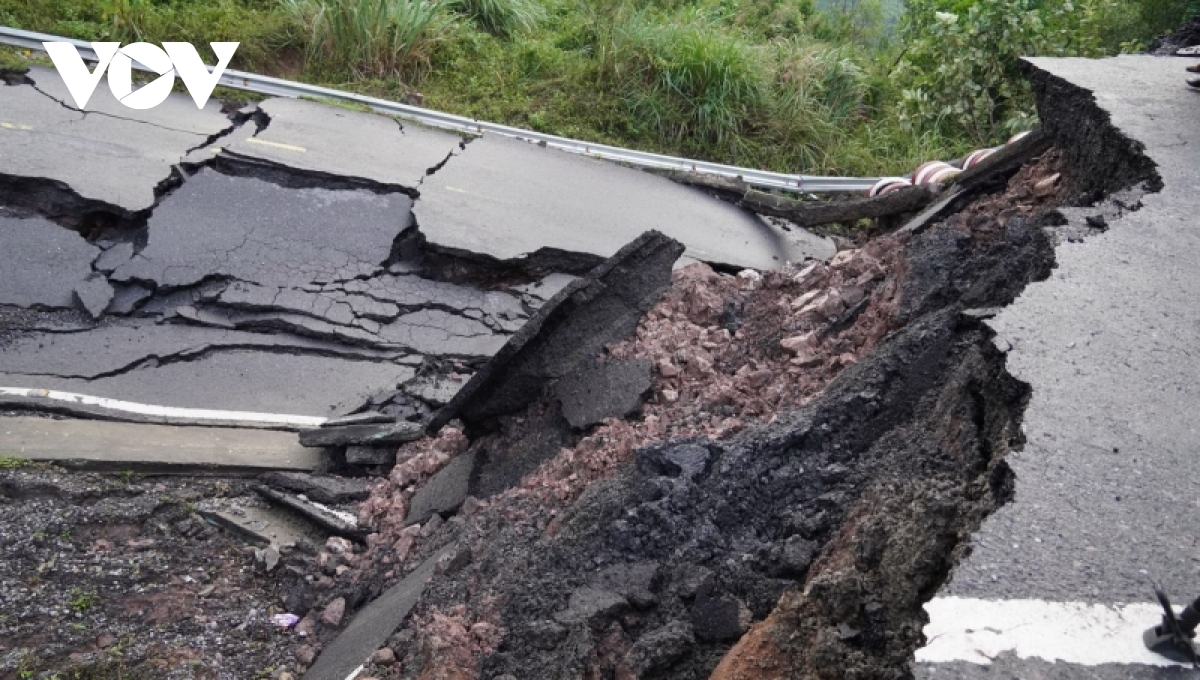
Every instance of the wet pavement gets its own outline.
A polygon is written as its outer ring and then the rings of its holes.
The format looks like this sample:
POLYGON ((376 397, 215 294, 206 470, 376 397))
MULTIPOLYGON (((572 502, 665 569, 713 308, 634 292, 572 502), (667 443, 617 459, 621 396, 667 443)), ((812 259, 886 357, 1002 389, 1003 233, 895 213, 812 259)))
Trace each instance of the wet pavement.
MULTIPOLYGON (((1025 448, 1008 459, 1016 475, 1016 498, 989 518, 971 542, 973 551, 938 595, 989 601, 1016 600, 1096 604, 1153 603, 1153 584, 1160 584, 1181 607, 1200 593, 1200 536, 1195 529, 1200 496, 1200 461, 1195 413, 1200 412, 1200 358, 1194 346, 1200 330, 1200 279, 1194 269, 1200 250, 1198 168, 1193 150, 1200 134, 1200 99, 1184 85, 1184 59, 1124 55, 1113 59, 1033 59, 1034 66, 1091 94, 1121 132, 1144 145, 1163 182, 1162 191, 1141 196, 1141 208, 1109 221, 1108 231, 1057 248, 1057 267, 1048 281, 1033 284, 991 323, 1010 349, 1008 369, 1032 386, 1032 399, 1024 417, 1025 448)), ((1011 654, 992 666, 967 663, 916 664, 916 677, 1139 678, 1195 677, 1176 669, 1018 658, 1023 650, 968 636, 958 643, 964 656, 972 644, 1011 654)), ((936 639, 916 656, 950 652, 936 639)), ((1125 637, 1158 622, 1151 614, 1125 637)), ((1068 618, 1061 622, 1066 628, 1085 624, 1068 618)), ((1002 625, 993 623, 994 633, 1003 640, 1002 625)), ((1071 658, 1071 649, 1063 648, 1058 658, 1071 658)))
POLYGON ((799 230, 789 232, 698 191, 640 171, 506 139, 470 138, 393 118, 309 101, 272 99, 233 111, 213 100, 201 111, 183 93, 148 111, 126 109, 101 82, 84 111, 77 110, 55 71, 37 66, 0 90, 0 255, 0 387, 54 390, 163 407, 215 409, 324 418, 370 408, 398 418, 424 418, 448 396, 430 398, 431 383, 460 384, 557 290, 645 230, 656 228, 685 241, 688 258, 741 267, 778 268, 786 262, 833 255, 831 242, 799 230))

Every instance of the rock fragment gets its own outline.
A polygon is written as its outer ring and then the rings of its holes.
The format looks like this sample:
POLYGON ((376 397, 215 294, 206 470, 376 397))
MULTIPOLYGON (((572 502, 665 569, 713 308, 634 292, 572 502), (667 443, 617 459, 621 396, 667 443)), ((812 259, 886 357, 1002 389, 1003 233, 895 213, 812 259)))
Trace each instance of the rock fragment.
POLYGON ((555 615, 557 621, 566 625, 585 623, 593 625, 598 625, 617 616, 628 609, 629 603, 621 596, 613 592, 591 587, 584 587, 577 589, 571 593, 567 609, 555 615))
POLYGON ((336 627, 340 626, 346 610, 346 602, 344 598, 340 597, 335 599, 327 605, 325 607, 322 612, 321 617, 322 622, 332 627, 336 627))
POLYGON ((741 602, 729 595, 714 596, 706 592, 701 592, 693 605, 691 612, 692 623, 697 637, 706 640, 718 641, 738 638, 747 631, 752 621, 750 610, 741 602))
POLYGON ((685 654, 696 643, 691 625, 683 621, 675 621, 647 633, 637 640, 627 654, 626 662, 637 677, 668 668, 685 654))

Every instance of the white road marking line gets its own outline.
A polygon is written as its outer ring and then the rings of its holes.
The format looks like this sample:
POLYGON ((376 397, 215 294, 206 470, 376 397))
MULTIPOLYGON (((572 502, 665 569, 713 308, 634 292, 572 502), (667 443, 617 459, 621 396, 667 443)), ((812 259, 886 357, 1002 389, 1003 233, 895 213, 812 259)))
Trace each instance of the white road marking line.
POLYGON ((162 406, 117 400, 101 397, 43 389, 0 387, 0 395, 5 395, 56 400, 145 415, 212 421, 229 421, 295 425, 316 427, 325 422, 327 418, 297 415, 200 409, 162 406))
POLYGON ((1182 665, 1148 651, 1142 643, 1142 632, 1162 619, 1162 608, 1150 603, 1110 605, 1034 600, 985 600, 968 598, 947 597, 933 599, 924 606, 931 620, 923 629, 928 643, 916 652, 916 662, 933 662, 963 661, 984 665, 1003 652, 1015 653, 1018 658, 1040 658, 1051 662, 1060 661, 1089 666, 1109 663, 1166 666, 1182 665))
POLYGON ((336 510, 318 502, 308 499, 309 503, 320 510, 343 521, 352 528, 357 528, 358 524, 357 517, 353 514, 348 512, 336 510))
POLYGON ((246 142, 256 144, 268 146, 302 153, 307 151, 307 149, 303 147, 287 144, 263 140, 253 137, 245 139, 246 142))
POLYGON ((354 680, 363 672, 365 668, 365 664, 358 667, 347 676, 345 680, 354 680))

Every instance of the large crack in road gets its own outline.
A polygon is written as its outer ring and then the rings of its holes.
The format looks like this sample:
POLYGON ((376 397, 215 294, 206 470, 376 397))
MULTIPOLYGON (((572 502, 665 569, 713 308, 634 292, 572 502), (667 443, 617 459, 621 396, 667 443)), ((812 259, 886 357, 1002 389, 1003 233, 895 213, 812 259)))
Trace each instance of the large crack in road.
MULTIPOLYGON (((223 122, 139 166, 139 199, 100 198, 108 184, 70 173, 0 176, 0 232, 14 276, 0 278, 0 386, 52 389, 177 406, 353 418, 344 425, 302 433, 379 478, 359 495, 357 526, 324 546, 284 546, 257 561, 303 637, 274 637, 311 680, 340 680, 372 658, 369 672, 392 678, 616 677, 620 678, 907 677, 927 618, 921 606, 944 586, 984 520, 1013 497, 1016 480, 1006 459, 1021 448, 1030 387, 1008 373, 1009 342, 986 323, 1055 267, 1055 248, 1102 232, 1163 185, 1153 163, 1084 92, 1034 74, 1051 149, 993 170, 940 213, 835 254, 830 243, 797 229, 785 235, 757 217, 665 180, 504 140, 476 140, 309 102, 270 99, 223 122), (388 438, 365 453, 351 434, 388 438), (586 178, 564 191, 557 174, 586 178)), ((47 669, 70 654, 65 642, 46 649, 47 669)), ((37 405, 0 398, 0 409, 26 414, 37 405)), ((171 520, 185 525, 191 516, 171 501, 171 520)))

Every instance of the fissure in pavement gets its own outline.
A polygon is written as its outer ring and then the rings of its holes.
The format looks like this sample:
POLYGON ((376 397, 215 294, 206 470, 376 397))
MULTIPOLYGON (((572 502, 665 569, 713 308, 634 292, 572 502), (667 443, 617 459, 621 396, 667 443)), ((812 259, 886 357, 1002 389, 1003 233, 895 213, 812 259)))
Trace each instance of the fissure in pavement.
MULTIPOLYGON (((1042 105, 1089 134, 1073 136, 1050 126, 1058 147, 1000 179, 1000 189, 914 232, 902 230, 814 270, 735 278, 683 270, 632 341, 609 347, 608 357, 643 356, 655 365, 653 396, 639 416, 573 432, 552 389, 522 413, 501 417, 493 432, 466 441, 455 429, 401 448, 388 484, 376 486, 361 512, 380 531, 357 561, 359 576, 338 583, 326 597, 364 603, 421 560, 457 545, 458 566, 431 577, 419 605, 386 644, 402 662, 400 677, 641 677, 646 678, 905 677, 925 619, 921 606, 944 583, 982 519, 1012 497, 1014 481, 1004 457, 1022 445, 1020 423, 1030 390, 1005 371, 1004 341, 981 322, 1053 269, 1055 242, 1100 232, 1103 221, 1063 218, 1072 205, 1094 214, 1136 206, 1093 205, 1101 195, 1140 181, 1153 187, 1152 165, 1084 98, 1038 89, 1042 105), (505 474, 487 464, 530 449, 546 443, 542 464, 490 487, 505 474), (778 384, 786 395, 763 410, 753 410, 753 394, 771 394, 778 384), (778 376, 782 369, 799 366, 803 377, 778 376)), ((317 639, 328 644, 339 632, 317 622, 317 639)), ((309 677, 323 679, 331 666, 320 660, 309 677)))

